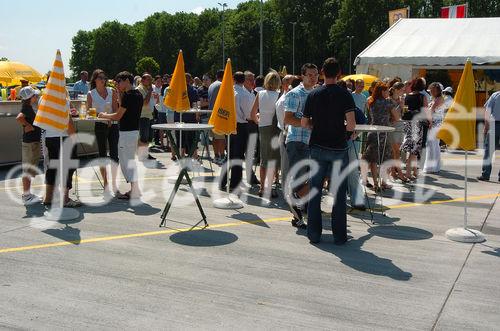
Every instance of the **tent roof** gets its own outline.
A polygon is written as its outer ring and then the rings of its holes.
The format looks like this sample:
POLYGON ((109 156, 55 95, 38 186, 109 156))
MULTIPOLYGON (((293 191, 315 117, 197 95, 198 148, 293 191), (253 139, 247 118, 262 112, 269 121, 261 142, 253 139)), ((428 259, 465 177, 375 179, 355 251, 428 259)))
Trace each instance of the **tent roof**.
POLYGON ((435 65, 464 65, 467 58, 470 58, 473 64, 483 64, 500 62, 500 49, 499 45, 500 35, 500 18, 426 19, 418 19, 401 19, 392 26, 356 57, 355 65, 364 64, 382 64, 435 65))

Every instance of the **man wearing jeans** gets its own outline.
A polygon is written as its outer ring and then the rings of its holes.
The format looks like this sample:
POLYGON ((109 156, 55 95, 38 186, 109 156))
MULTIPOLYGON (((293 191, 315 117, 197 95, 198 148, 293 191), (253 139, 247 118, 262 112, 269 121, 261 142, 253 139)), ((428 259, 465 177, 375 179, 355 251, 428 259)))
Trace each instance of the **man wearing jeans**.
POLYGON ((293 167, 301 161, 309 159, 309 140, 311 132, 310 129, 301 127, 301 120, 307 96, 317 83, 319 75, 316 65, 308 63, 303 65, 301 69, 302 83, 288 92, 285 97, 284 106, 284 125, 288 127, 285 144, 290 167, 290 171, 285 182, 288 183, 284 190, 285 196, 290 205, 292 213, 294 217, 291 225, 305 230, 306 226, 302 218, 302 211, 295 201, 308 194, 308 186, 303 183, 297 186, 296 180, 306 172, 306 167, 302 167, 298 172, 293 171, 293 167), (289 184, 294 184, 295 189, 290 189, 289 184))
MULTIPOLYGON (((484 129, 484 153, 482 171, 482 175, 477 179, 484 181, 489 181, 492 169, 493 155, 496 149, 500 149, 500 90, 491 95, 485 105, 486 110, 485 114, 484 129)), ((497 177, 500 182, 500 170, 497 177)))
POLYGON ((340 66, 334 58, 329 58, 323 63, 322 72, 325 77, 325 84, 312 91, 307 98, 301 123, 303 127, 311 129, 310 147, 311 151, 311 161, 316 163, 319 167, 318 171, 312 174, 310 186, 310 193, 312 197, 309 202, 307 234, 311 244, 320 242, 322 230, 321 196, 324 180, 329 176, 331 185, 331 190, 335 197, 334 205, 332 209, 332 228, 334 236, 334 244, 343 245, 347 241, 346 216, 346 174, 341 173, 348 166, 347 141, 352 137, 355 126, 355 106, 353 98, 349 92, 337 85, 337 79, 340 74, 340 66))

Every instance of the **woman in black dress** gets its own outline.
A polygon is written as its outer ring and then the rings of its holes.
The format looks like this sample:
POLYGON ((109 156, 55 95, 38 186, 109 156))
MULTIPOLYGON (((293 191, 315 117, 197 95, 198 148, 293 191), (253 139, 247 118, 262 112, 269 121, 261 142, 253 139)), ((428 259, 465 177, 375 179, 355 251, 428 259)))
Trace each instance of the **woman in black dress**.
POLYGON ((426 96, 421 93, 425 88, 425 84, 422 78, 416 78, 411 85, 411 92, 405 96, 405 110, 403 114, 404 126, 404 137, 401 149, 408 154, 406 162, 406 177, 411 180, 415 180, 418 176, 417 156, 421 154, 423 142, 423 128, 424 122, 432 123, 425 109, 427 109, 428 103, 426 96))

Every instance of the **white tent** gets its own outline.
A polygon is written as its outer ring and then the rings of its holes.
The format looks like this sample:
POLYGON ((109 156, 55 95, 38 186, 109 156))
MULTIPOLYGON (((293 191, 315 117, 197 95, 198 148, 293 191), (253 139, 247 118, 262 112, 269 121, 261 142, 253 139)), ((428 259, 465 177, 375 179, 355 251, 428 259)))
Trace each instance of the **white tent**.
POLYGON ((467 58, 470 58, 475 68, 488 69, 500 69, 500 18, 465 18, 463 19, 401 19, 391 27, 357 56, 354 63, 357 74, 371 74, 382 78, 398 76, 405 80, 415 77, 418 73, 418 69, 461 69, 465 63, 467 58))

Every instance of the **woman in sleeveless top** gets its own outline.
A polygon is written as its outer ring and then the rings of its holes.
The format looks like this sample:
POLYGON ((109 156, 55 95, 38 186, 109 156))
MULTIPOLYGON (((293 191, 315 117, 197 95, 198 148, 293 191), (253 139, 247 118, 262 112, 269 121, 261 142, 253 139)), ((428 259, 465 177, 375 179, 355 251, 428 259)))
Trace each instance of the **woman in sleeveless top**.
MULTIPOLYGON (((385 133, 370 132, 367 136, 367 146, 362 156, 362 158, 368 162, 371 171, 374 184, 374 190, 378 191, 382 189, 389 189, 392 187, 385 182, 386 175, 382 173, 382 183, 379 187, 378 173, 378 169, 377 165, 380 160, 380 165, 385 161, 390 160, 392 156, 390 136, 385 133)), ((369 101, 368 106, 370 117, 370 125, 390 126, 391 111, 393 107, 393 103, 388 98, 389 96, 388 87, 385 83, 379 82, 374 88, 372 96, 369 101)), ((363 178, 366 178, 367 169, 363 169, 363 178)))
POLYGON ((440 147, 439 140, 435 137, 442 124, 446 107, 442 93, 442 86, 438 83, 432 83, 429 87, 433 99, 429 105, 429 110, 432 116, 432 127, 429 132, 426 147, 426 157, 423 170, 426 173, 437 173, 441 170, 440 147))
POLYGON ((401 146, 404 136, 404 121, 402 121, 402 112, 404 104, 402 97, 404 90, 404 83, 400 82, 396 82, 389 90, 390 100, 393 106, 391 112, 391 125, 396 130, 388 134, 391 138, 393 159, 397 164, 391 168, 391 176, 395 179, 399 179, 405 183, 408 181, 401 168, 401 156, 400 152, 401 146))
MULTIPOLYGON (((98 69, 93 72, 90 82, 91 88, 87 95, 87 104, 89 109, 91 107, 96 108, 97 113, 115 113, 118 107, 117 98, 118 96, 115 90, 105 85, 107 80, 103 70, 98 69)), ((109 156, 113 162, 111 164, 112 192, 118 192, 116 181, 118 160, 118 151, 119 129, 118 124, 114 122, 103 123, 101 122, 95 122, 95 132, 98 148, 100 158, 107 158, 107 144, 109 147, 109 156)), ((105 194, 111 195, 107 176, 106 167, 100 167, 100 171, 103 178, 105 194)))
POLYGON ((403 113, 404 127, 404 137, 401 149, 408 154, 406 162, 406 177, 411 180, 416 180, 418 175, 417 164, 417 156, 421 154, 423 139, 423 121, 430 121, 426 109, 428 105, 426 97, 419 92, 425 88, 425 86, 422 79, 415 79, 411 85, 411 92, 405 96, 405 105, 409 109, 403 113))
POLYGON ((276 91, 280 88, 281 80, 279 75, 276 71, 272 71, 266 75, 264 82, 264 90, 258 92, 257 96, 254 103, 251 114, 251 118, 259 125, 260 145, 260 177, 261 187, 259 192, 259 196, 263 196, 265 192, 271 191, 271 197, 277 198, 277 190, 272 188, 272 184, 277 174, 277 170, 280 166, 279 141, 279 130, 277 126, 276 107, 276 103, 280 94, 276 91), (257 115, 257 108, 259 112, 257 115))

